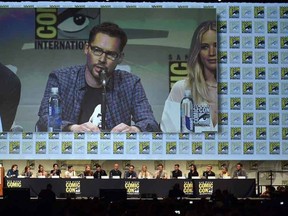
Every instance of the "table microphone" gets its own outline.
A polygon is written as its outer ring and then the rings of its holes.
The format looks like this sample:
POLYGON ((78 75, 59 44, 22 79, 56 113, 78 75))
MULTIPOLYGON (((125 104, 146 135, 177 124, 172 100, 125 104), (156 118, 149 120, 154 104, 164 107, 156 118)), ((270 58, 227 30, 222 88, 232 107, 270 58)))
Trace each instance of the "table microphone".
POLYGON ((105 88, 107 83, 107 77, 105 69, 102 69, 100 73, 100 79, 103 87, 105 88))
POLYGON ((101 113, 101 128, 104 132, 106 129, 106 89, 107 79, 107 75, 105 69, 102 69, 100 73, 100 78, 102 85, 103 89, 102 94, 101 113))

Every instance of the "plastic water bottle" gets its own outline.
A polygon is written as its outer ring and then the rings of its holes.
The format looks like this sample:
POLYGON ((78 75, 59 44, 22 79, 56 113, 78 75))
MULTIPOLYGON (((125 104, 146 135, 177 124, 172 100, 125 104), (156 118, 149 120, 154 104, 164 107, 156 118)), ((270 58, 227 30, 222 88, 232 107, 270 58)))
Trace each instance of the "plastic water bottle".
POLYGON ((58 89, 57 87, 53 87, 52 89, 51 87, 51 95, 49 99, 49 103, 48 124, 48 132, 61 132, 62 119, 61 114, 61 101, 60 97, 58 93, 58 89))
POLYGON ((189 90, 185 90, 184 95, 184 97, 181 102, 181 111, 180 115, 181 117, 180 121, 181 127, 180 125, 181 132, 185 133, 194 131, 193 113, 193 109, 194 105, 191 95, 191 91, 189 90))

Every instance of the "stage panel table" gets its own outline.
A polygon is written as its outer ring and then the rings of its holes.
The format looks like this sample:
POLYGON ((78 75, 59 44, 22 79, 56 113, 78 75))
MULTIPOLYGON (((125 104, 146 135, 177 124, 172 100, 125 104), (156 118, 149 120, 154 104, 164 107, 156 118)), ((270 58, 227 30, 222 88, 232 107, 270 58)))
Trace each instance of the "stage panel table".
POLYGON ((177 182, 187 196, 199 197, 210 196, 217 189, 224 190, 228 190, 228 192, 239 198, 255 196, 256 185, 255 184, 255 179, 195 179, 191 180, 185 179, 86 179, 46 178, 17 178, 11 179, 5 178, 5 187, 12 188, 30 188, 30 192, 31 196, 37 196, 41 190, 46 188, 47 184, 52 184, 52 189, 58 197, 66 193, 74 193, 84 197, 99 197, 99 189, 127 189, 127 196, 150 194, 155 194, 159 197, 167 197, 170 189, 172 189, 177 182))

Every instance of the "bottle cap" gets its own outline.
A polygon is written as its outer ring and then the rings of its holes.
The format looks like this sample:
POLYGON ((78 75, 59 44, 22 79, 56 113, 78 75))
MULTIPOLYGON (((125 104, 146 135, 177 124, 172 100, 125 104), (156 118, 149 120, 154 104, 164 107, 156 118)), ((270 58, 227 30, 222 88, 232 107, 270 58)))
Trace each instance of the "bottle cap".
POLYGON ((191 96, 191 90, 188 89, 187 91, 187 88, 184 92, 184 96, 187 97, 191 96))
POLYGON ((58 87, 52 87, 51 89, 51 93, 56 94, 58 94, 58 87))

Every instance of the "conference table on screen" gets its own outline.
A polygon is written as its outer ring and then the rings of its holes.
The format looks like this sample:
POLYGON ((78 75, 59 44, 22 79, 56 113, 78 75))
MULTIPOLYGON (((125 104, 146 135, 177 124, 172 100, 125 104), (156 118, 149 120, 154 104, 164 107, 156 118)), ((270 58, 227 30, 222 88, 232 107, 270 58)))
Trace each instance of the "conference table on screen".
POLYGON ((58 198, 66 194, 72 193, 82 197, 99 197, 100 191, 102 189, 127 189, 127 196, 137 196, 142 197, 153 194, 158 197, 167 197, 170 191, 177 182, 187 197, 194 197, 198 198, 210 196, 219 188, 221 191, 226 190, 238 198, 252 197, 255 196, 256 188, 255 179, 88 179, 78 178, 74 179, 62 178, 5 178, 5 188, 30 188, 30 196, 37 196, 41 190, 46 188, 47 184, 52 184, 52 189, 58 198))

